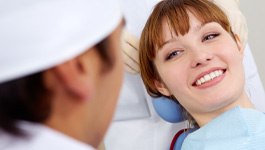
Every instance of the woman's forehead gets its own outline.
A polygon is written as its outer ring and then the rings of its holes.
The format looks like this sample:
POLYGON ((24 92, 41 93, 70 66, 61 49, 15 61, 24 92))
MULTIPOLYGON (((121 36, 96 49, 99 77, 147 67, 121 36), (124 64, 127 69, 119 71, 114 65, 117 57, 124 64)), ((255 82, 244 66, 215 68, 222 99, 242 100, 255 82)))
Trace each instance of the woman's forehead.
POLYGON ((230 31, 230 25, 228 20, 226 16, 222 11, 217 8, 216 10, 215 7, 205 6, 202 8, 198 8, 194 6, 189 6, 185 5, 187 6, 175 7, 170 7, 170 11, 169 9, 165 9, 162 11, 158 13, 154 13, 153 19, 154 23, 151 27, 152 28, 150 32, 154 33, 153 34, 149 34, 149 37, 151 42, 153 46, 156 50, 161 47, 166 40, 164 34, 166 29, 167 32, 170 31, 170 36, 166 36, 169 37, 175 35, 177 36, 182 35, 182 36, 186 34, 190 31, 190 28, 196 28, 193 30, 198 30, 204 25, 211 22, 215 22, 222 26, 226 31, 230 31), (191 27, 191 25, 195 25, 195 27, 191 27))
POLYGON ((183 36, 192 30, 192 32, 198 31, 202 29, 206 25, 215 23, 215 24, 220 26, 219 20, 214 19, 214 17, 205 19, 197 14, 196 13, 195 11, 190 11, 192 10, 187 9, 187 16, 188 17, 184 18, 184 22, 188 22, 186 23, 180 22, 176 22, 176 19, 172 17, 168 17, 166 16, 161 20, 162 22, 162 27, 161 29, 163 37, 162 39, 164 40, 165 32, 171 31, 170 32, 171 36, 173 37, 173 35, 178 36, 183 36))

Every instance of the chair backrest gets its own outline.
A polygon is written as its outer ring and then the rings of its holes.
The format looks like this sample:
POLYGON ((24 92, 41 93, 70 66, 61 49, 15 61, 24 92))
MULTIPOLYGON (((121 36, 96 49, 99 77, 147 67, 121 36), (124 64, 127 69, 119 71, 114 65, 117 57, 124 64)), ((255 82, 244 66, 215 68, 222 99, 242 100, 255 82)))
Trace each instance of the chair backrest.
POLYGON ((153 98, 152 101, 154 107, 158 115, 166 121, 168 122, 175 123, 181 122, 184 121, 183 114, 182 115, 182 110, 181 106, 172 100, 168 98, 164 97, 160 97, 158 98, 153 98))

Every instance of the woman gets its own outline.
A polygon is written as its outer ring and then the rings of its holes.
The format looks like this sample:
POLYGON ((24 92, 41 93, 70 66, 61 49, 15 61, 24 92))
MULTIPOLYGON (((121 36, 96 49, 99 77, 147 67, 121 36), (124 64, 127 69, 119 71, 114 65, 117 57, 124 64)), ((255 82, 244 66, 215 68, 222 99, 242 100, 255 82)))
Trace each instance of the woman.
POLYGON ((261 141, 265 139, 265 116, 260 112, 254 110, 254 106, 250 101, 244 89, 243 48, 238 36, 234 34, 226 15, 214 4, 206 0, 165 0, 157 4, 147 22, 141 36, 140 45, 140 67, 142 77, 149 94, 155 97, 165 96, 179 102, 189 114, 192 125, 199 128, 188 136, 184 141, 181 149, 233 149, 238 148, 262 149, 264 146, 261 141))

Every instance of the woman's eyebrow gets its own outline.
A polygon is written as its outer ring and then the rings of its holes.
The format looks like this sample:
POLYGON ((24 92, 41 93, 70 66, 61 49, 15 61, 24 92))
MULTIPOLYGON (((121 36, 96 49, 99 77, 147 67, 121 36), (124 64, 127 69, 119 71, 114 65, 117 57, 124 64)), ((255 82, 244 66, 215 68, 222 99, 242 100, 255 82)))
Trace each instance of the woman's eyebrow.
POLYGON ((179 41, 179 39, 177 38, 172 37, 172 38, 166 41, 164 41, 160 47, 158 47, 159 50, 163 49, 167 44, 171 44, 170 43, 179 41))
POLYGON ((209 22, 202 24, 200 31, 202 28, 211 27, 217 27, 215 26, 219 23, 215 22, 209 22))
POLYGON ((166 45, 169 43, 170 43, 177 40, 178 39, 172 38, 162 43, 162 45, 158 48, 161 49, 166 45))
MULTIPOLYGON (((212 24, 216 24, 216 22, 208 22, 204 23, 198 24, 193 27, 190 27, 191 32, 197 32, 208 26, 211 26, 212 24)), ((172 42, 178 41, 178 39, 173 37, 172 38, 166 41, 164 41, 160 47, 157 48, 160 49, 161 49, 166 45, 172 42)))
POLYGON ((206 27, 210 26, 214 24, 216 24, 216 22, 205 22, 207 23, 202 23, 197 25, 190 30, 194 30, 191 32, 197 32, 201 30, 206 27))
POLYGON ((196 25, 193 29, 192 27, 193 32, 197 32, 201 30, 205 25, 206 24, 198 24, 200 25, 196 25))
POLYGON ((198 32, 203 28, 209 24, 209 21, 208 23, 204 23, 198 24, 193 27, 190 27, 191 31, 191 32, 196 33, 194 32, 198 32))

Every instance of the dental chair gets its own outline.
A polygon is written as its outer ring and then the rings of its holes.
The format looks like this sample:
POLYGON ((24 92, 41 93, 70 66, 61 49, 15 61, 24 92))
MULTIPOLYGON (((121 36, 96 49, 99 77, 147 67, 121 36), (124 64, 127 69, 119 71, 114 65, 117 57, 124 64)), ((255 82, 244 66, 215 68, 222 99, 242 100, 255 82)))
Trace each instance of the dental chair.
MULTIPOLYGON (((114 120, 109 130, 104 142, 107 150, 112 150, 162 150, 167 150, 170 146, 170 142, 174 144, 176 143, 170 141, 176 137, 177 137, 176 133, 187 127, 179 109, 180 107, 171 100, 153 99, 147 94, 140 77, 138 63, 138 54, 137 47, 141 32, 146 21, 155 4, 161 0, 120 0, 122 5, 126 22, 126 26, 125 27, 129 34, 125 34, 127 38, 125 43, 127 43, 123 49, 125 56, 126 70, 124 82, 122 89, 120 98, 114 120), (128 47, 133 45, 133 48, 128 47)), ((246 90, 250 98, 258 110, 265 112, 265 96, 258 72, 250 50, 247 44, 245 51, 244 63, 246 75, 246 90)), ((239 0, 212 0, 220 5, 220 7, 227 9, 231 20, 234 26, 243 38, 243 41, 247 41, 247 34, 245 21, 244 17, 242 18, 238 5, 239 0)))

